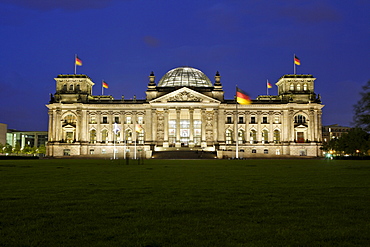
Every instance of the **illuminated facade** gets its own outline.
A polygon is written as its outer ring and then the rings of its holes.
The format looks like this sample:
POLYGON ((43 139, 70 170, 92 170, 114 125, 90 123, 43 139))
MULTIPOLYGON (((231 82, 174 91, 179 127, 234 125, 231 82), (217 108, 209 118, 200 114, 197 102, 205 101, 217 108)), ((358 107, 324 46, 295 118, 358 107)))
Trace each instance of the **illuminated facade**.
POLYGON ((70 156, 134 158, 142 157, 151 158, 153 151, 176 150, 193 150, 216 151, 218 158, 235 157, 238 145, 238 157, 272 157, 303 156, 314 157, 321 156, 322 137, 321 110, 323 106, 314 91, 315 78, 311 75, 284 75, 277 81, 278 95, 263 95, 252 101, 252 105, 238 105, 237 111, 234 99, 224 99, 224 92, 218 71, 214 78, 214 84, 202 71, 189 67, 181 67, 169 70, 156 85, 154 73, 150 74, 145 99, 115 99, 111 96, 92 95, 93 82, 87 75, 59 75, 56 79, 56 93, 52 95, 49 105, 49 138, 47 148, 47 156, 70 156))

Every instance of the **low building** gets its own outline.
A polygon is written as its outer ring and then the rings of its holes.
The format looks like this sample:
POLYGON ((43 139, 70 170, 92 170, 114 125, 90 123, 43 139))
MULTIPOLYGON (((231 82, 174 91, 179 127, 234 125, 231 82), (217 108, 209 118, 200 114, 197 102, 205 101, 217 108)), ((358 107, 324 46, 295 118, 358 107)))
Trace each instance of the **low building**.
POLYGON ((34 147, 46 146, 47 141, 48 137, 48 132, 46 131, 20 131, 12 129, 7 130, 7 143, 14 147, 19 146, 22 150, 25 146, 34 147))
POLYGON ((332 139, 336 138, 336 139, 341 137, 344 134, 349 132, 352 128, 351 127, 339 126, 338 124, 335 124, 331 125, 323 126, 322 131, 323 138, 323 142, 326 143, 330 141, 332 139))

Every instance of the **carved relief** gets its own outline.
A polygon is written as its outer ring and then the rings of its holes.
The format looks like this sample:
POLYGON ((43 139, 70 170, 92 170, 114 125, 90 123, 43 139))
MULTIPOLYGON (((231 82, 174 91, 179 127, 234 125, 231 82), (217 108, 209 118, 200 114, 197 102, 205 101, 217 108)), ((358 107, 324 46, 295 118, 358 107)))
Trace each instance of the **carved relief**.
POLYGON ((159 141, 163 141, 164 139, 164 113, 162 112, 157 112, 157 140, 159 141))
POLYGON ((206 119, 205 118, 206 122, 206 128, 208 129, 212 129, 213 125, 213 112, 207 112, 205 117, 206 119))
POLYGON ((211 130, 207 130, 206 133, 206 141, 213 141, 213 132, 211 130))
POLYGON ((201 98, 194 95, 188 92, 181 92, 176 95, 168 98, 168 101, 179 101, 181 102, 186 101, 197 102, 201 102, 202 100, 201 98))

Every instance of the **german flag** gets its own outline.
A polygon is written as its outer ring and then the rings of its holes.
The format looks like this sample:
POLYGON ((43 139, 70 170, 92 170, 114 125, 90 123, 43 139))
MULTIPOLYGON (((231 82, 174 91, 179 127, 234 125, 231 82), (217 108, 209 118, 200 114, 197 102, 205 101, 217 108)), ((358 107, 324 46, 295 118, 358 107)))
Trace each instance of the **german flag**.
POLYGON ((107 83, 104 81, 102 83, 102 87, 104 88, 108 88, 109 87, 107 83))
POLYGON ((272 88, 271 82, 270 84, 267 80, 267 88, 272 88))
POLYGON ((296 65, 300 65, 301 63, 300 64, 300 59, 296 56, 294 54, 294 64, 296 65))
POLYGON ((80 59, 76 56, 75 63, 76 65, 81 66, 82 66, 82 60, 80 59))
POLYGON ((237 103, 241 104, 242 105, 248 105, 252 103, 251 99, 250 99, 249 95, 242 90, 240 88, 236 87, 236 91, 237 103))

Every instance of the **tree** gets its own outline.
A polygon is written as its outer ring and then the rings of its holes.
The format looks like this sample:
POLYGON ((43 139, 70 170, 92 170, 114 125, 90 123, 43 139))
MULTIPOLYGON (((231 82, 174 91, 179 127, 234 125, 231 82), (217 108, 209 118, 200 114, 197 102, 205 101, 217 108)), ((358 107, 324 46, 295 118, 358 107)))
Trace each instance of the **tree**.
POLYGON ((354 120, 355 126, 361 128, 367 132, 370 132, 370 80, 369 80, 366 85, 361 88, 364 90, 360 93, 361 97, 361 98, 354 107, 354 120))
POLYGON ((360 128, 356 128, 352 129, 347 133, 341 136, 336 144, 336 148, 338 151, 342 151, 347 154, 358 155, 365 155, 367 154, 369 149, 370 149, 370 134, 360 128))
POLYGON ((9 144, 8 143, 4 146, 6 147, 3 149, 5 153, 9 153, 7 154, 12 153, 13 147, 9 144))

